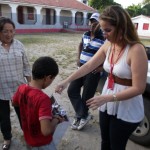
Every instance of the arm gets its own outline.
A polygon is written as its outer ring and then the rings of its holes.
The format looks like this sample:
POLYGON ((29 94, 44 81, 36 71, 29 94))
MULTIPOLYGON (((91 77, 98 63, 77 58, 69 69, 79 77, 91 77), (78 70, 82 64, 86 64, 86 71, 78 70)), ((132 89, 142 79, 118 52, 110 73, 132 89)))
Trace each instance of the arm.
POLYGON ((56 126, 63 121, 64 121, 64 118, 59 116, 60 115, 55 115, 55 117, 52 113, 52 108, 51 99, 50 101, 49 97, 45 96, 47 97, 43 96, 40 100, 41 103, 38 104, 40 104, 39 107, 39 117, 41 129, 42 134, 45 136, 49 135, 53 133, 54 133, 56 126))
POLYGON ((28 83, 31 82, 31 76, 26 76, 26 79, 28 83))
MULTIPOLYGON (((127 100, 133 97, 141 94, 144 92, 146 85, 147 74, 147 70, 148 66, 146 53, 144 48, 141 44, 137 44, 133 46, 132 46, 129 51, 127 61, 130 67, 131 67, 132 77, 132 86, 118 93, 115 93, 117 98, 117 100, 121 101, 126 100, 127 100)), ((103 95, 92 98, 91 99, 87 101, 87 105, 91 106, 88 108, 96 109, 100 106, 107 102, 114 101, 114 98, 112 94, 110 95, 103 95)))
POLYGON ((31 80, 31 70, 30 66, 29 61, 25 52, 25 49, 23 45, 22 46, 22 51, 23 55, 22 59, 23 63, 23 72, 25 79, 26 77, 27 82, 30 82, 31 80))
POLYGON ((77 61, 77 66, 81 67, 80 66, 80 55, 83 48, 83 44, 82 40, 79 44, 78 48, 77 61))
POLYGON ((101 65, 99 66, 93 71, 91 72, 95 74, 96 74, 96 73, 104 71, 103 70, 103 66, 101 65))
POLYGON ((24 67, 24 76, 29 84, 30 81, 31 83, 31 71, 29 62, 26 55, 24 55, 24 61, 23 59, 24 65, 23 63, 24 67))
POLYGON ((18 96, 19 90, 19 86, 16 92, 15 92, 11 100, 12 104, 12 106, 18 107, 19 105, 18 101, 19 101, 21 95, 19 94, 18 96))
POLYGON ((98 51, 88 62, 83 65, 77 70, 73 73, 66 79, 59 84, 56 88, 55 91, 59 93, 60 93, 67 87, 68 83, 69 83, 74 80, 83 76, 89 73, 95 69, 97 67, 103 63, 105 59, 106 55, 107 54, 105 54, 108 47, 108 43, 106 43, 102 46, 101 47, 99 51, 98 49, 98 51))
POLYGON ((44 119, 40 120, 41 130, 42 134, 45 136, 47 136, 54 133, 55 130, 57 125, 65 120, 59 116, 56 117, 56 115, 52 120, 46 119, 44 119))

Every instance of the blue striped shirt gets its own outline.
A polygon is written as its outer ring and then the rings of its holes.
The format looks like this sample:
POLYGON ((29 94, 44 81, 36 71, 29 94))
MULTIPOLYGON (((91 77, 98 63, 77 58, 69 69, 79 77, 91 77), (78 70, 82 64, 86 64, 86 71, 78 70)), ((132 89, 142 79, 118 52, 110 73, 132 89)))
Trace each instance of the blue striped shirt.
POLYGON ((99 34, 92 39, 91 38, 91 33, 92 32, 88 31, 83 34, 82 41, 83 45, 83 49, 80 56, 80 63, 83 64, 90 60, 99 49, 102 45, 103 43, 104 45, 104 39, 101 31, 100 29, 99 34))

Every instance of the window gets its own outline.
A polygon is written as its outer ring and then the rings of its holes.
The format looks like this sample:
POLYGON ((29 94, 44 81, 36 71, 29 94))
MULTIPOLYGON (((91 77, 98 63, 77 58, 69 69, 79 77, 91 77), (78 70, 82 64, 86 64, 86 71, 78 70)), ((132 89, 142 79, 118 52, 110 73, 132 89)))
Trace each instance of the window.
POLYGON ((86 4, 87 2, 87 0, 83 0, 83 3, 86 4))
POLYGON ((143 26, 143 30, 148 30, 149 28, 149 24, 148 23, 144 23, 143 26))
POLYGON ((32 7, 27 7, 27 12, 28 20, 34 20, 34 8, 32 7))
POLYGON ((135 28, 137 31, 138 27, 138 23, 134 23, 135 28))

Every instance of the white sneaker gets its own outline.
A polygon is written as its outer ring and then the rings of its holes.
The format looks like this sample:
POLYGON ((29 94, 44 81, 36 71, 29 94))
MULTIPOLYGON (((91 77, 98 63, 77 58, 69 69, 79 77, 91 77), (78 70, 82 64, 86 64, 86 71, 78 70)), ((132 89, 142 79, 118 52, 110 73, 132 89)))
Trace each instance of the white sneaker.
POLYGON ((94 117, 90 116, 92 115, 88 115, 86 119, 81 119, 79 124, 77 128, 79 130, 81 130, 89 121, 90 120, 94 117))
POLYGON ((76 130, 78 128, 80 121, 80 119, 76 118, 72 121, 74 122, 71 124, 71 129, 76 130))

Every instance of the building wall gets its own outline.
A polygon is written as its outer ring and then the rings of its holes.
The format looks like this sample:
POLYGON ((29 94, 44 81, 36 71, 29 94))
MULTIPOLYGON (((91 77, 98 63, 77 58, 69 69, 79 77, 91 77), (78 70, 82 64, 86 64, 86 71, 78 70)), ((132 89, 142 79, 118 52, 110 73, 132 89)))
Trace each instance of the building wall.
POLYGON ((10 14, 11 8, 7 5, 1 5, 1 14, 2 16, 10 18, 11 16, 11 12, 10 14))
POLYGON ((133 23, 138 25, 137 31, 139 36, 150 37, 150 20, 149 18, 141 17, 139 17, 135 19, 132 19, 133 23), (144 23, 145 23, 149 24, 149 26, 148 30, 144 30, 143 27, 144 23))
POLYGON ((66 26, 69 25, 73 24, 72 23, 72 16, 71 11, 65 10, 61 10, 60 17, 60 21, 61 25, 62 25, 66 24, 66 26))
POLYGON ((2 10, 3 14, 1 14, 2 16, 11 18, 14 22, 16 26, 16 33, 29 33, 48 32, 58 32, 64 30, 64 28, 68 28, 72 30, 83 31, 85 31, 89 29, 89 27, 87 24, 88 19, 87 17, 89 13, 93 13, 92 11, 88 11, 82 10, 84 11, 79 11, 75 9, 66 10, 61 8, 50 8, 39 6, 28 6, 16 4, 8 4, 4 4, 2 8, 2 10), (28 7, 33 7, 34 11, 35 12, 31 13, 28 14, 28 10, 27 12, 28 7), (34 16, 33 18, 32 13, 34 16), (8 15, 3 15, 6 14, 8 15), (65 25, 64 23, 65 21, 65 25), (67 21, 67 25, 66 23, 67 21))
MULTIPOLYGON (((50 13, 50 17, 49 15, 50 19, 49 24, 52 25, 56 24, 55 23, 55 19, 54 14, 55 16, 55 10, 53 9, 49 9, 50 13)), ((47 16, 46 15, 46 9, 47 9, 49 8, 44 8, 41 10, 42 20, 42 24, 46 24, 46 17, 49 17, 47 16)))

